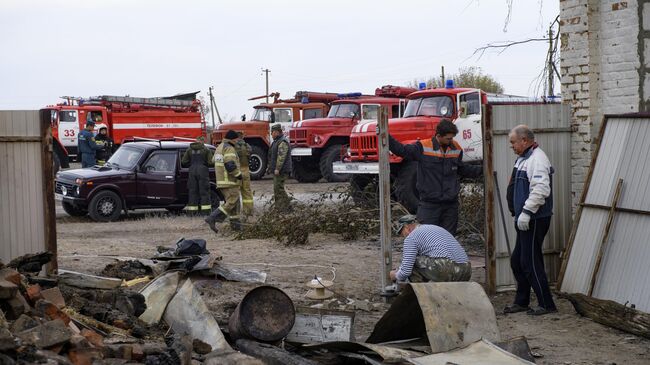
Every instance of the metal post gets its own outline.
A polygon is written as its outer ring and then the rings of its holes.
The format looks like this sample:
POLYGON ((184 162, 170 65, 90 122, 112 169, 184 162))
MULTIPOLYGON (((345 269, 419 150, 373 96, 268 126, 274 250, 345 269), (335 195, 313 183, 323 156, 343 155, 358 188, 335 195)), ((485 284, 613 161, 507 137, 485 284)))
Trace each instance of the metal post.
POLYGON ((262 69, 262 72, 264 72, 266 76, 266 102, 268 105, 269 101, 269 74, 270 70, 268 69, 262 69))
POLYGON ((380 232, 381 254, 381 292, 385 295, 385 289, 391 282, 389 274, 392 267, 391 227, 390 181, 389 149, 388 144, 388 108, 384 106, 379 109, 377 129, 379 152, 379 191, 380 197, 379 201, 380 211, 380 232))
POLYGON ((548 64, 548 87, 547 92, 548 92, 547 96, 554 96, 554 75, 553 70, 554 66, 553 61, 553 31, 552 26, 549 29, 549 41, 548 64))
POLYGON ((210 108, 212 124, 212 128, 216 127, 215 126, 214 111, 213 112, 214 106, 213 100, 213 95, 212 91, 213 87, 211 85, 209 88, 210 107, 210 108))
MULTIPOLYGON (((445 73, 444 66, 441 66, 441 83, 440 87, 443 88, 445 87, 446 83, 445 77, 445 73)), ((432 86, 435 87, 435 86, 436 85, 432 86)))

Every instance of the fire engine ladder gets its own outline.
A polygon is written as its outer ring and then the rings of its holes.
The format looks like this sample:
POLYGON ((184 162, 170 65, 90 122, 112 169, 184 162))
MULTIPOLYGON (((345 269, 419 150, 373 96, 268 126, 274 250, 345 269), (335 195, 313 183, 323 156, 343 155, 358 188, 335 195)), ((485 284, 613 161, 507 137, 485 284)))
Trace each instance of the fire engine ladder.
POLYGON ((178 107, 190 107, 193 105, 193 101, 188 100, 184 100, 169 98, 146 98, 134 97, 116 96, 102 95, 104 96, 92 97, 85 102, 115 102, 136 104, 145 105, 155 106, 178 107))

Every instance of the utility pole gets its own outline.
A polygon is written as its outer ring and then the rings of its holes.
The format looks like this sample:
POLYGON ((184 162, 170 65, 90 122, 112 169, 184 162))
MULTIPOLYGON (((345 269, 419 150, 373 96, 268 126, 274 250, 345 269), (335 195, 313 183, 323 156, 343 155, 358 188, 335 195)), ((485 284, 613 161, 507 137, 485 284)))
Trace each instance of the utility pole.
POLYGON ((381 293, 388 299, 386 288, 391 282, 389 274, 392 267, 391 220, 390 179, 389 152, 388 139, 389 134, 388 127, 388 110, 386 106, 383 106, 379 109, 377 130, 379 151, 379 191, 380 197, 379 201, 380 205, 380 232, 381 254, 381 293))
POLYGON ((441 83, 440 88, 445 87, 446 83, 445 77, 445 73, 444 66, 441 66, 441 83))
POLYGON ((219 113, 214 97, 212 91, 214 86, 210 86, 212 87, 209 87, 209 92, 211 107, 211 113, 212 123, 213 129, 215 125, 214 120, 214 112, 212 111, 216 111, 219 122, 219 124, 222 124, 222 120, 219 113))
POLYGON ((268 69, 266 69, 262 68, 262 72, 266 74, 266 102, 268 105, 269 101, 269 97, 268 99, 269 93, 269 73, 272 72, 268 69))
POLYGON ((553 55, 553 28, 552 30, 553 24, 549 28, 549 40, 548 63, 548 71, 547 69, 548 77, 548 83, 547 96, 551 97, 554 96, 554 75, 553 70, 554 72, 553 55))

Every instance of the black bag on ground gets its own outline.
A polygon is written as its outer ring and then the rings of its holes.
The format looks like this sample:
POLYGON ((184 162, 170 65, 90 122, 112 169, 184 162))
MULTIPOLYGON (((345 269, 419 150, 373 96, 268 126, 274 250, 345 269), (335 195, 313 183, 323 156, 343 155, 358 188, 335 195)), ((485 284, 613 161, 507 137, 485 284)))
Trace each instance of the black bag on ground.
POLYGON ((203 239, 188 239, 181 238, 176 244, 175 256, 191 256, 196 255, 209 254, 209 252, 206 248, 206 241, 203 239))

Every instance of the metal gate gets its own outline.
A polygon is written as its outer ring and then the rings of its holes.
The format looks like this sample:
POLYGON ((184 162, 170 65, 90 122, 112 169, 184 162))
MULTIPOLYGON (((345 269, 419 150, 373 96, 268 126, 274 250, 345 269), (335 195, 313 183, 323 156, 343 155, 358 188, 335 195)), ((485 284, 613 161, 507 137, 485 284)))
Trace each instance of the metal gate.
POLYGON ((512 289, 516 283, 511 270, 506 235, 510 240, 510 246, 514 250, 515 238, 514 220, 507 208, 506 195, 507 186, 516 156, 510 147, 508 133, 514 127, 520 124, 526 124, 533 130, 537 142, 550 159, 555 171, 552 180, 552 189, 554 202, 553 215, 550 228, 543 246, 545 265, 550 282, 555 282, 560 268, 560 257, 570 233, 571 217, 571 147, 570 105, 552 104, 502 105, 488 105, 484 114, 484 148, 486 211, 486 279, 488 290, 492 293, 498 291, 512 289), (506 228, 505 232, 498 198, 502 201, 506 228), (498 184, 500 197, 497 193, 496 181, 498 184))
MULTIPOLYGON (((52 142, 49 111, 0 111, 0 259, 5 263, 18 256, 49 250, 56 255, 56 235, 53 174, 52 169, 52 142)), ((56 256, 48 269, 56 269, 56 256)))

